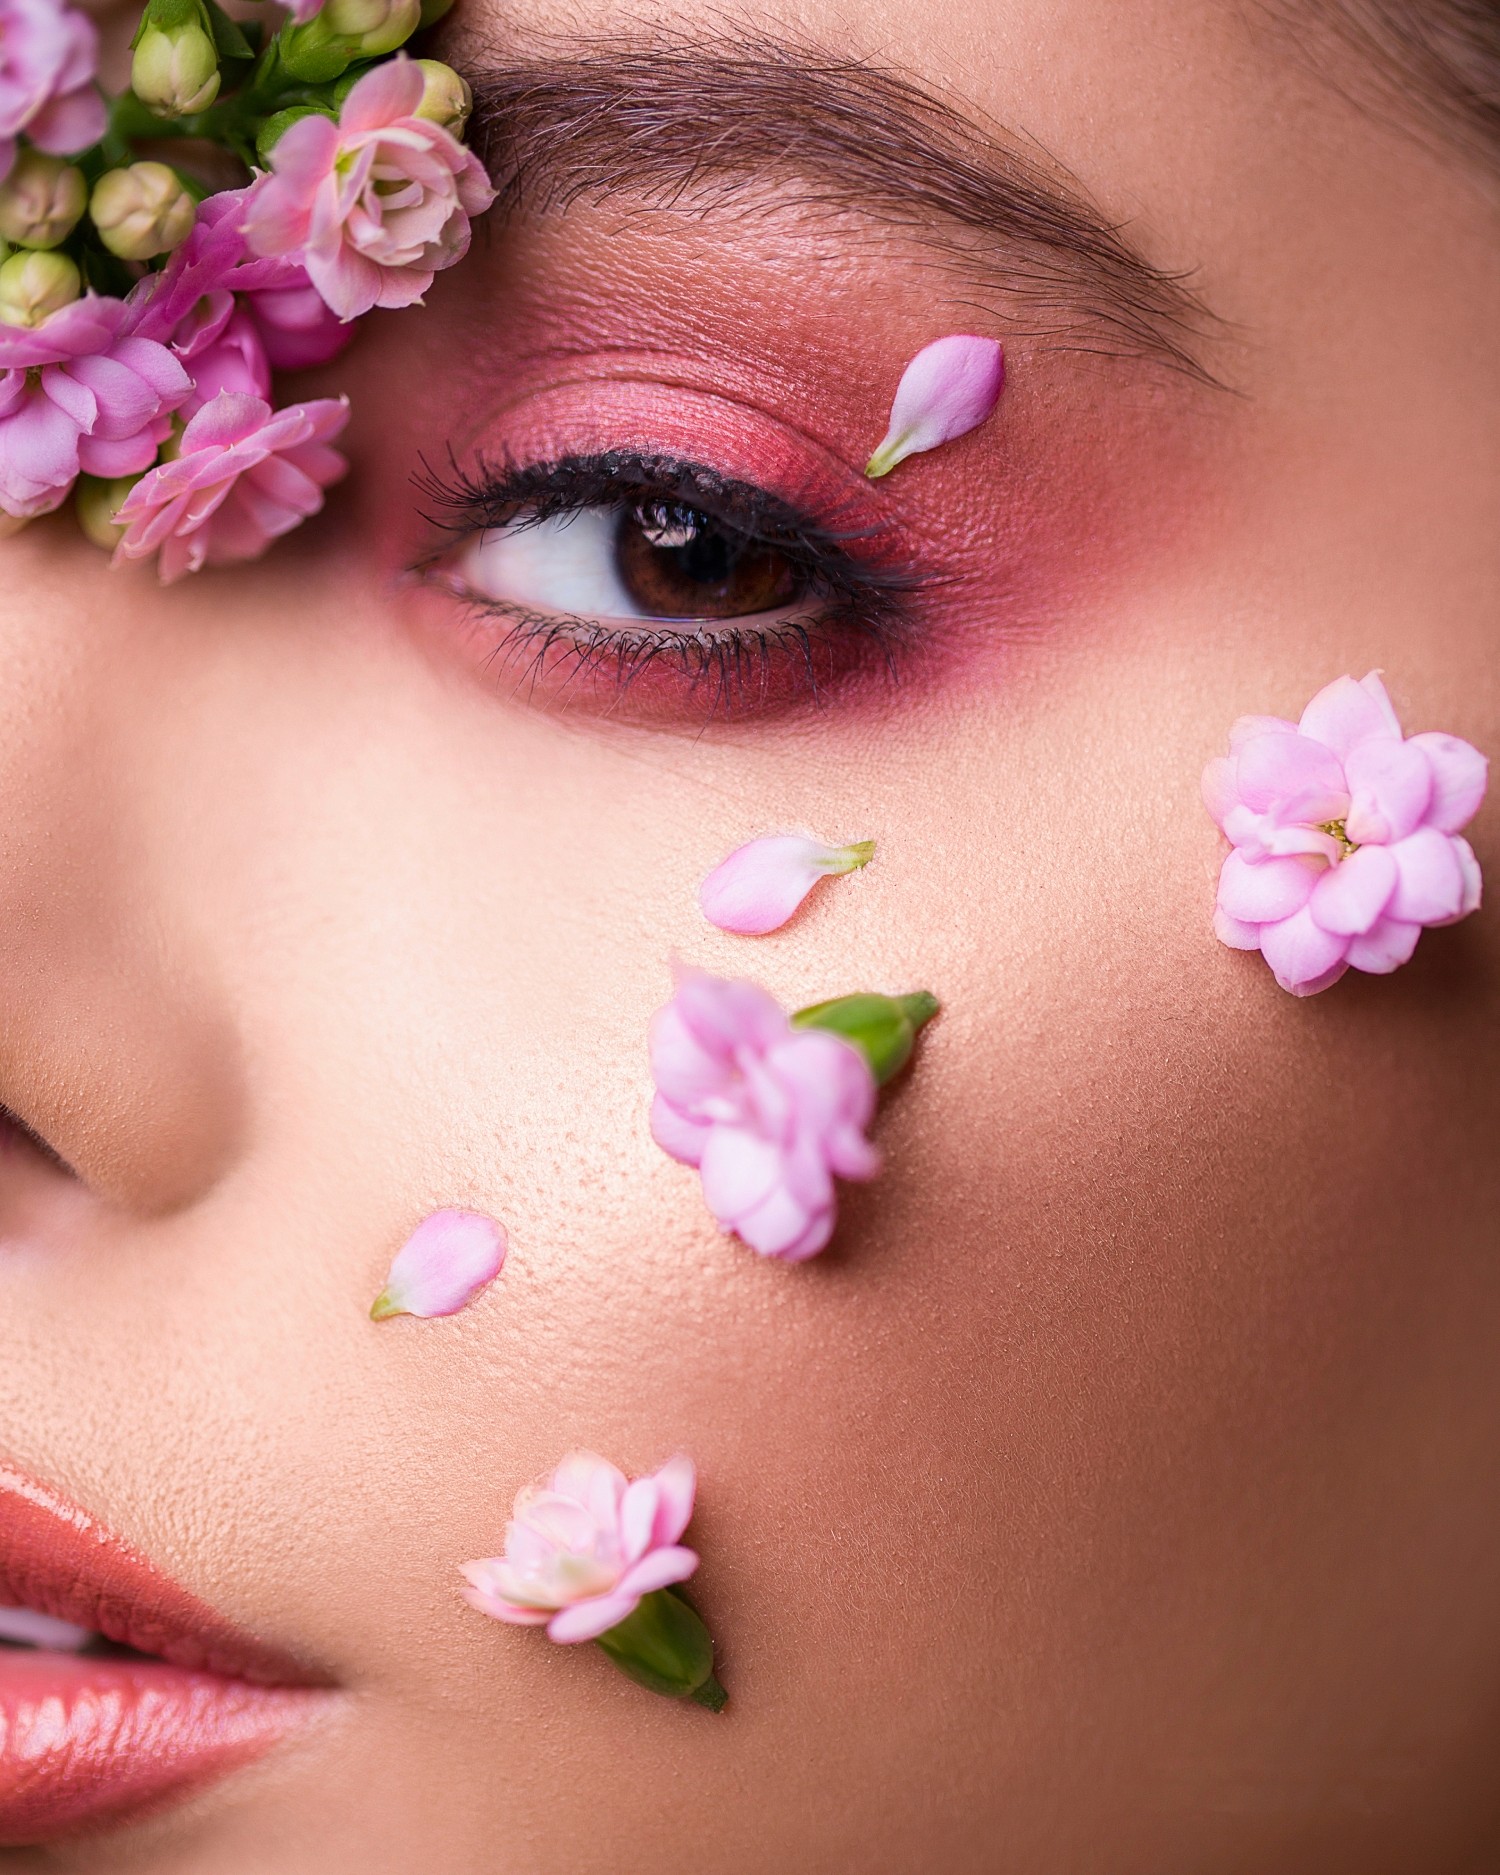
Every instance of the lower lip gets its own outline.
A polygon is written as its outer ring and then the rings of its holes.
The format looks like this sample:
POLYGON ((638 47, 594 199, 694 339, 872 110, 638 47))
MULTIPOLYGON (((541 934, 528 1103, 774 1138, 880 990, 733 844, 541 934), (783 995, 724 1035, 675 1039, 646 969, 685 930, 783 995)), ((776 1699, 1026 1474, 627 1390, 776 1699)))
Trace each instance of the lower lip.
POLYGON ((322 1702, 316 1691, 269 1687, 158 1662, 0 1649, 0 1848, 41 1845, 71 1834, 136 1817, 246 1762, 275 1743, 322 1702))

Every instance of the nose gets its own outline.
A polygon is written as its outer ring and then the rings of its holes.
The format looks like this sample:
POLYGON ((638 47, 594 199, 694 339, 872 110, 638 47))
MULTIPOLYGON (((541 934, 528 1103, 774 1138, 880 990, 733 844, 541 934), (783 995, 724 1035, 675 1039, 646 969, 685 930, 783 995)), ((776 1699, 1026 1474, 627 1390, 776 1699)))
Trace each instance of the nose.
MULTIPOLYGON (((172 856, 146 834, 163 779, 139 758, 150 746, 150 699, 137 690, 124 711, 117 700, 118 649, 104 642, 109 617, 79 604, 77 585, 53 608, 37 604, 37 585, 27 579, 25 607, 0 606, 0 1101, 102 1198, 138 1213, 163 1214, 191 1203, 220 1177, 235 1155, 243 1111, 239 1046, 226 998, 215 987, 206 949, 194 943, 192 919, 175 918, 172 856)), ((28 542, 7 543, 7 553, 28 555, 28 542)))

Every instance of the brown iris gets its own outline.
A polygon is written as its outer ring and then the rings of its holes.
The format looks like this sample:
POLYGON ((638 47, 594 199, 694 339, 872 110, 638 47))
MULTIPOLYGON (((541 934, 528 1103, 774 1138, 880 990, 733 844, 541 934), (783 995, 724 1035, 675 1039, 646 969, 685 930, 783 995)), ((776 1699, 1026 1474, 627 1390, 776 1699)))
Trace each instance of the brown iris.
POLYGON ((742 536, 704 512, 682 503, 658 500, 638 503, 622 510, 615 545, 617 570, 622 583, 643 615, 666 619, 728 619, 771 611, 795 601, 801 588, 798 573, 784 552, 742 536))

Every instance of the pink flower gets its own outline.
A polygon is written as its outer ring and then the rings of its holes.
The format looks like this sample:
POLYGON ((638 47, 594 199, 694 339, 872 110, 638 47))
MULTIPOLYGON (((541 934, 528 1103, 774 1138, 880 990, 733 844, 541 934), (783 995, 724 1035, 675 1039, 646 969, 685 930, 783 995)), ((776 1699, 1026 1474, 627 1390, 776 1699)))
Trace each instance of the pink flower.
POLYGON ((591 1452, 579 1451, 566 1456, 547 1480, 517 1494, 502 1556, 462 1564, 468 1584, 464 1599, 486 1615, 518 1625, 546 1625, 551 1640, 570 1644, 595 1639, 631 1615, 644 1596, 685 1580, 698 1568, 698 1555, 677 1543, 693 1514, 695 1470, 688 1458, 678 1455, 649 1476, 629 1482, 613 1464, 591 1452))
POLYGON ((126 529, 116 550, 116 560, 145 557, 160 549, 159 576, 165 584, 203 566, 251 559, 322 506, 322 490, 346 472, 346 460, 327 444, 347 422, 347 399, 325 399, 276 411, 260 398, 224 393, 198 411, 184 430, 177 456, 145 475, 116 512, 116 521, 126 529))
POLYGON ((394 1258, 385 1286, 370 1310, 372 1319, 381 1320, 401 1313, 429 1319, 455 1314, 500 1273, 507 1250, 506 1234, 497 1221, 485 1215, 457 1209, 443 1209, 426 1217, 394 1258))
POLYGON ((787 922, 820 878, 853 872, 867 864, 874 854, 874 842, 867 841, 836 848, 798 835, 776 835, 759 839, 737 848, 703 881, 698 894, 704 916, 720 929, 742 935, 761 935, 775 930, 787 922))
POLYGON ((18 137, 23 133, 33 145, 52 155, 71 155, 82 151, 102 137, 107 119, 103 100, 94 83, 98 38, 92 22, 82 13, 55 0, 0 0, 0 181, 8 175, 15 158, 18 137))
POLYGON ((192 382, 165 345, 129 334, 125 302, 89 295, 62 308, 34 328, 0 327, 0 508, 12 516, 34 516, 57 508, 81 471, 108 479, 147 469, 171 426, 170 414, 189 396, 192 382))
POLYGON ((375 307, 401 307, 420 301, 436 273, 462 258, 470 242, 470 219, 488 207, 495 196, 477 159, 440 126, 412 115, 422 100, 424 80, 419 67, 403 55, 372 68, 351 89, 336 125, 319 114, 300 119, 285 132, 271 151, 272 173, 252 186, 244 224, 250 245, 257 254, 295 257, 329 306, 346 322, 375 307))
POLYGON ((887 431, 865 468, 870 478, 883 477, 909 455, 924 452, 962 436, 986 420, 993 411, 1003 388, 1003 353, 999 342, 970 335, 951 335, 928 344, 909 362, 897 387, 887 431))
POLYGON ((652 1110, 652 1137, 671 1157, 699 1169, 705 1200, 721 1226, 762 1254, 791 1261, 812 1257, 828 1243, 837 1217, 833 1176, 867 1181, 880 1171, 880 1156, 863 1135, 875 1111, 876 1080, 864 1056, 855 1045, 821 1028, 794 1030, 780 1005, 756 985, 683 971, 673 998, 652 1020, 649 1055, 657 1090, 652 1110))
POLYGON ((257 326, 227 290, 218 289, 203 298, 175 331, 171 348, 190 373, 194 387, 181 411, 186 419, 224 392, 266 400, 271 395, 271 370, 257 326))
POLYGON ((1210 761, 1203 776, 1204 803, 1236 849, 1223 861, 1214 930, 1232 948, 1261 950, 1282 988, 1308 996, 1330 986, 1349 968, 1386 974, 1409 959, 1423 927, 1456 922, 1480 905, 1479 863, 1459 831, 1471 820, 1485 793, 1487 762, 1468 742, 1433 732, 1405 738, 1378 673, 1359 681, 1343 676, 1315 695, 1297 724, 1275 717, 1243 717, 1230 731, 1230 755, 1210 761))

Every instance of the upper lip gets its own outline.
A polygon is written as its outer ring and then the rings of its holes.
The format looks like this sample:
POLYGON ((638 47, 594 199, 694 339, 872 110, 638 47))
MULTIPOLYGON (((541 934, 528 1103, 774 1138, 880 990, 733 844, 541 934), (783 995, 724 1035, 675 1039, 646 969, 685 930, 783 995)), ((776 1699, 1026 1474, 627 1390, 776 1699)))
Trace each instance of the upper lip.
POLYGON ((180 1666, 265 1685, 293 1687, 328 1686, 330 1678, 282 1649, 247 1633, 169 1578, 86 1511, 0 1461, 0 1605, 29 1608, 102 1635, 105 1639, 180 1666))

